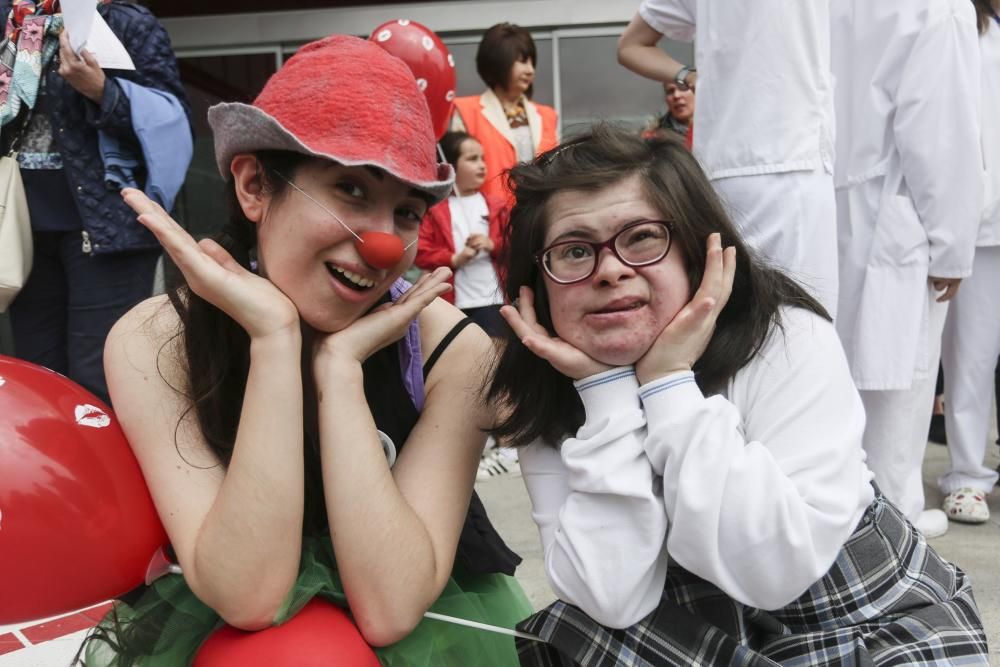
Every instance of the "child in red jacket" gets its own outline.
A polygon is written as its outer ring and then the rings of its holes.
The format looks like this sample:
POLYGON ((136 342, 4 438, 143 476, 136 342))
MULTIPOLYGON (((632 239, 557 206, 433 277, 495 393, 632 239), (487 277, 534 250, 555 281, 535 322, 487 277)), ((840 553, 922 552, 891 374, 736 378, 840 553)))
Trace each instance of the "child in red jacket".
POLYGON ((481 144, 465 132, 449 132, 442 137, 440 144, 445 158, 456 170, 455 188, 449 199, 429 209, 420 228, 418 251, 415 262, 419 268, 430 271, 443 265, 454 270, 453 291, 442 296, 462 310, 491 336, 497 336, 504 323, 498 312, 503 300, 499 277, 501 273, 497 263, 509 212, 503 201, 487 197, 478 191, 487 177, 481 144))

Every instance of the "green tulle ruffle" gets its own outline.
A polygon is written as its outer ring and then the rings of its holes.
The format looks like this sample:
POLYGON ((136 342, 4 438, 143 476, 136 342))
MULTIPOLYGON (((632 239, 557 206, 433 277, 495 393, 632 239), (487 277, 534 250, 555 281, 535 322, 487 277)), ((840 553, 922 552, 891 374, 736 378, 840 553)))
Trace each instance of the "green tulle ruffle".
MULTIPOLYGON (((213 631, 223 625, 219 616, 196 598, 180 575, 169 575, 158 580, 131 606, 119 601, 83 646, 83 664, 89 667, 128 667, 132 665, 147 667, 173 667, 190 664, 201 645, 213 631)), ((381 664, 391 667, 431 667, 477 665, 498 667, 518 664, 513 637, 425 618, 409 636, 391 646, 375 649, 381 664)), ((470 574, 457 568, 431 611, 437 613, 511 629, 534 611, 515 578, 499 574, 470 574)), ((279 625, 291 618, 310 600, 318 596, 346 608, 346 600, 333 557, 330 541, 327 537, 304 539, 299 577, 275 619, 279 625)))

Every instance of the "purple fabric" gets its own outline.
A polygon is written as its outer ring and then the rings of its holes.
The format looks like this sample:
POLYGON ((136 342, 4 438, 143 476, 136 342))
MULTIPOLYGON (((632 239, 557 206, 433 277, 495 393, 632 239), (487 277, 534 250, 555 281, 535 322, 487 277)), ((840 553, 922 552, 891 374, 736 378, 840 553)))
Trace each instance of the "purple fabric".
MULTIPOLYGON (((424 404, 424 384, 419 325, 418 319, 415 318, 409 325, 405 334, 397 343, 399 351, 402 378, 404 386, 418 412, 422 411, 424 404)), ((390 297, 394 302, 412 286, 404 279, 400 278, 390 287, 390 297)))

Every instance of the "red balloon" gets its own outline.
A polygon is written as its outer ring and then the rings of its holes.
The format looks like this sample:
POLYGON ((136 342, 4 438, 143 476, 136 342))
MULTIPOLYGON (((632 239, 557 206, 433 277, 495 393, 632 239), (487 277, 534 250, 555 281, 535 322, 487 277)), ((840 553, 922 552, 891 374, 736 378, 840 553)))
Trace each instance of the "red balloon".
POLYGON ((285 665, 300 667, 378 667, 380 663, 375 655, 345 611, 329 602, 317 598, 310 601, 302 610, 286 623, 256 632, 246 632, 227 626, 218 629, 204 642, 194 659, 193 667, 279 667, 285 665))
POLYGON ((402 241, 398 236, 382 232, 367 231, 360 235, 361 240, 356 242, 355 246, 362 258, 370 265, 382 269, 393 268, 403 257, 405 250, 402 241))
POLYGON ((0 625, 18 623, 72 611, 120 595, 142 583, 152 556, 168 541, 149 494, 141 470, 112 411, 99 399, 62 375, 26 362, 0 355, 0 625))
POLYGON ((427 100, 435 136, 439 140, 447 131, 454 104, 456 81, 454 60, 447 48, 435 33, 421 24, 410 20, 401 19, 387 22, 374 29, 369 38, 391 54, 403 60, 410 68, 427 100))

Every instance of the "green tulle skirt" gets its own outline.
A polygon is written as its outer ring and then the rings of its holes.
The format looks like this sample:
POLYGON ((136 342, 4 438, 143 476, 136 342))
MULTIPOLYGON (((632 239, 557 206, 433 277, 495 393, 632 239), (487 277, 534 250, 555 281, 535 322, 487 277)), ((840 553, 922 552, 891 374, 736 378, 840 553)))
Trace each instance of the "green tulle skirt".
MULTIPOLYGON (((179 574, 158 579, 132 606, 119 601, 88 638, 82 649, 83 665, 124 667, 131 665, 174 667, 190 664, 201 645, 223 622, 213 610, 199 601, 179 574)), ((393 645, 374 649, 382 665, 394 667, 427 667, 476 665, 499 666, 518 665, 513 637, 437 620, 424 618, 410 635, 393 645)), ((473 574, 456 569, 444 590, 429 611, 510 629, 534 611, 515 578, 499 574, 473 574)), ((305 538, 299 576, 276 618, 276 623, 281 624, 293 617, 309 600, 319 597, 346 608, 347 603, 335 565, 329 536, 322 538, 305 538)))

